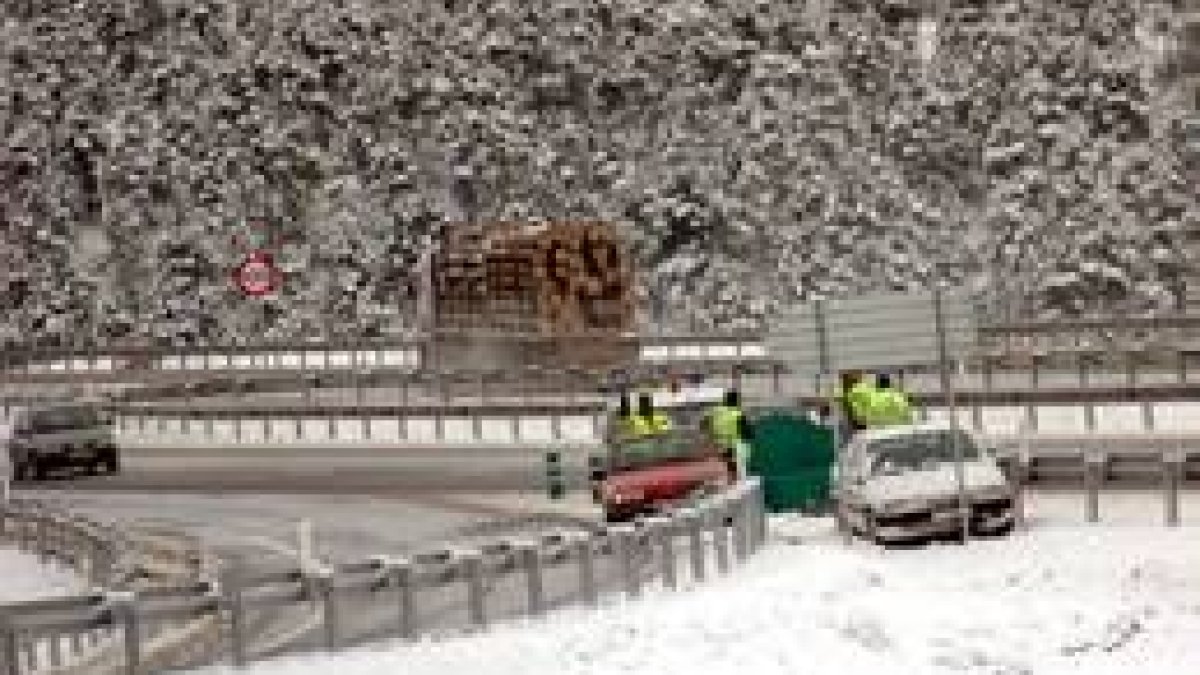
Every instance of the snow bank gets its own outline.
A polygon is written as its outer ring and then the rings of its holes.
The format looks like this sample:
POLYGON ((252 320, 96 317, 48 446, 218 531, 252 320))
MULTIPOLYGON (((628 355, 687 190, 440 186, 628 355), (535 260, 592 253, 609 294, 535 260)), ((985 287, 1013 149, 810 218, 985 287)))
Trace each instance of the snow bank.
MULTIPOLYGON (((1053 519, 1009 539, 980 541, 965 547, 948 545, 886 550, 860 543, 845 548, 824 520, 786 519, 773 524, 775 543, 736 575, 685 594, 650 594, 648 602, 613 600, 596 611, 574 609, 521 625, 502 626, 480 635, 389 645, 332 656, 300 657, 261 664, 239 673, 250 675, 347 675, 488 673, 492 675, 719 673, 863 675, 964 673, 968 675, 1033 673, 1051 675, 1083 672, 1092 675, 1151 673, 1169 675, 1197 672, 1200 651, 1200 529, 1147 526, 1087 527, 1053 519)), ((209 674, 233 672, 218 666, 204 671, 209 674)))
POLYGON ((0 547, 0 603, 30 600, 45 597, 70 594, 79 590, 79 581, 70 570, 55 563, 44 565, 34 556, 12 548, 0 547))

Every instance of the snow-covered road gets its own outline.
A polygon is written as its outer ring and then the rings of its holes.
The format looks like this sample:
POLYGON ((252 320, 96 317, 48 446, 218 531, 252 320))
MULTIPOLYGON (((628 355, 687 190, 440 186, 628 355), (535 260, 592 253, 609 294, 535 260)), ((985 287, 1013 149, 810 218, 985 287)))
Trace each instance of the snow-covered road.
POLYGON ((51 596, 71 594, 81 589, 80 583, 71 570, 54 563, 43 565, 37 557, 6 546, 0 546, 0 603, 31 600, 51 596))
MULTIPOLYGON (((735 575, 684 594, 654 594, 632 604, 615 598, 598 610, 570 609, 526 624, 502 626, 482 635, 442 638, 409 645, 394 643, 332 656, 295 657, 256 665, 239 675, 380 675, 391 673, 450 675, 485 672, 489 675, 719 673, 858 675, 988 674, 1190 675, 1200 670, 1200 526, 1169 529, 1157 524, 1152 494, 1110 509, 1111 524, 1085 526, 1073 500, 1042 499, 1032 529, 1005 539, 887 550, 863 543, 844 547, 826 520, 786 518, 773 523, 774 544, 735 575)), ((217 666, 203 671, 209 675, 232 672, 217 666)))

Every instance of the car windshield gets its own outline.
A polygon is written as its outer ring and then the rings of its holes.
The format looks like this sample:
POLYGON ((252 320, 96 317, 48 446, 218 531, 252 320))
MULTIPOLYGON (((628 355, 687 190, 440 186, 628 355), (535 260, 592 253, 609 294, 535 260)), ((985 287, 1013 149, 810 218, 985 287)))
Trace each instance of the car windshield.
POLYGON ((32 427, 40 431, 89 428, 97 423, 95 412, 87 408, 53 408, 39 411, 32 417, 32 427))
POLYGON ((611 470, 632 470, 656 466, 663 463, 699 459, 708 455, 708 448, 699 434, 693 431, 677 429, 666 433, 647 438, 627 439, 616 442, 610 447, 611 470))
POLYGON ((956 461, 956 447, 961 448, 964 459, 973 460, 979 458, 979 449, 963 430, 930 430, 871 441, 866 448, 872 475, 891 474, 934 468, 943 463, 956 461))

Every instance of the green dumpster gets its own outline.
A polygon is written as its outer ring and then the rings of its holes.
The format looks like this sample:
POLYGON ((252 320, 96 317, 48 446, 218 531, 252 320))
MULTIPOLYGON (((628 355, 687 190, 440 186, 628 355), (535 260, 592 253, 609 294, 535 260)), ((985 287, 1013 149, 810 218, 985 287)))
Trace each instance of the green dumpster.
POLYGON ((753 417, 754 437, 748 468, 749 474, 761 477, 766 507, 772 513, 791 511, 816 511, 826 507, 830 498, 831 474, 836 455, 832 430, 815 423, 799 412, 787 410, 768 410, 753 417))

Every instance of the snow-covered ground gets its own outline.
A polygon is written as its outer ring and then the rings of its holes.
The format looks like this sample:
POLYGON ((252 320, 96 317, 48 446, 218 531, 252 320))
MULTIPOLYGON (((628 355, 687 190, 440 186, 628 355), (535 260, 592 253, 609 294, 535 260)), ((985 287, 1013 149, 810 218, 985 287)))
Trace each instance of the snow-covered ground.
POLYGON ((80 590, 80 583, 71 570, 55 563, 43 564, 34 556, 6 546, 0 546, 0 603, 30 600, 45 597, 69 594, 80 590))
MULTIPOLYGON (((1155 495, 1124 495, 1107 503, 1108 523, 1084 525, 1079 495, 1052 495, 1031 500, 1032 528, 1006 539, 978 541, 964 547, 941 543, 919 548, 883 549, 863 543, 844 546, 825 519, 780 518, 772 524, 773 544, 735 575, 683 594, 651 593, 642 601, 611 600, 598 610, 572 609, 520 625, 500 626, 484 634, 388 644, 331 656, 305 656, 258 664, 241 675, 382 675, 386 673, 445 675, 486 672, 490 675, 720 673, 859 675, 884 673, 994 675, 1121 674, 1190 675, 1200 669, 1200 525, 1169 529, 1158 524, 1161 512, 1155 495)), ((217 666, 203 671, 209 675, 232 672, 217 666)))

